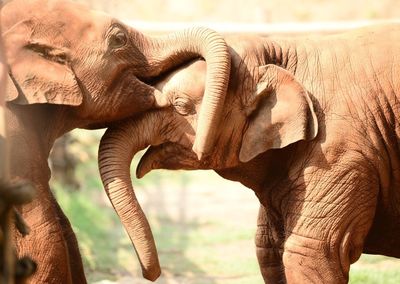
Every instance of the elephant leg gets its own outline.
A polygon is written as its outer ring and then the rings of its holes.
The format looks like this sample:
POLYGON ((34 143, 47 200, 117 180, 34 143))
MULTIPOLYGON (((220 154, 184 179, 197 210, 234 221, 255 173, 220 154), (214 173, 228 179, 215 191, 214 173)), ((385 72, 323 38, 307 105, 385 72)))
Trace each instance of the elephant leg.
POLYGON ((363 250, 365 240, 372 223, 375 212, 379 187, 377 181, 370 176, 366 176, 367 170, 363 173, 353 170, 351 171, 330 173, 324 177, 320 177, 312 187, 310 183, 308 187, 297 186, 286 202, 285 223, 286 240, 284 246, 283 261, 286 279, 288 284, 317 283, 348 284, 350 265, 358 260, 363 250))
POLYGON ((268 215, 268 211, 261 203, 258 215, 256 238, 255 237, 256 251, 261 273, 265 283, 285 283, 285 278, 282 260, 282 255, 283 249, 282 249, 284 237, 283 237, 279 226, 275 225, 272 217, 268 215))
POLYGON ((62 228, 64 238, 66 242, 69 256, 69 265, 71 270, 72 278, 73 283, 82 284, 87 283, 84 271, 81 255, 79 251, 78 241, 69 221, 60 207, 58 203, 54 200, 55 209, 57 210, 57 217, 62 228))
POLYGON ((57 210, 54 205, 54 198, 49 190, 41 188, 37 188, 37 196, 31 203, 24 205, 18 208, 26 222, 29 226, 31 230, 27 236, 23 237, 18 233, 16 233, 16 248, 18 256, 30 256, 37 264, 37 270, 31 278, 29 278, 29 283, 69 284, 73 283, 69 263, 69 255, 61 224, 58 220, 57 210))

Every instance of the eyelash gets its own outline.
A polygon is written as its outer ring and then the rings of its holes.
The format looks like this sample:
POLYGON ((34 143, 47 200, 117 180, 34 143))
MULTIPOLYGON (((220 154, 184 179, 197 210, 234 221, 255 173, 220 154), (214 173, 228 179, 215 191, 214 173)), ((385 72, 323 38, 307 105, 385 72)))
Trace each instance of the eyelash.
POLYGON ((179 97, 174 99, 173 105, 176 111, 181 115, 185 116, 190 115, 195 113, 195 109, 193 104, 190 100, 182 98, 183 97, 179 97))
POLYGON ((111 35, 109 45, 116 45, 117 49, 119 47, 125 46, 127 42, 127 38, 126 34, 121 31, 120 31, 115 34, 111 35), (122 39, 117 36, 122 35, 123 37, 123 39, 122 39), (122 43, 120 43, 116 41, 120 41, 122 43), (118 43, 115 44, 115 42, 116 42, 118 43), (113 42, 114 41, 114 44, 113 42))
POLYGON ((112 25, 108 33, 108 44, 109 48, 113 49, 117 49, 126 45, 128 41, 128 37, 126 32, 123 27, 117 23, 112 25), (123 44, 118 44, 115 46, 113 46, 113 40, 115 43, 115 40, 119 34, 123 35, 123 44))

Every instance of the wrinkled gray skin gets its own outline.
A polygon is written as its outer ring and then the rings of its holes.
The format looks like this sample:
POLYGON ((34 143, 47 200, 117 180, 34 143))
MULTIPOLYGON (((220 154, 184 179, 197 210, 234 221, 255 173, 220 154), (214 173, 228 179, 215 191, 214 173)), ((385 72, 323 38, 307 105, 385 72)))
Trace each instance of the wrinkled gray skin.
MULTIPOLYGON (((265 283, 347 283, 350 265, 358 259, 362 252, 400 257, 400 25, 390 25, 368 28, 340 35, 305 39, 301 38, 292 41, 264 39, 257 37, 235 37, 226 39, 231 48, 232 64, 230 83, 214 150, 209 157, 200 163, 191 149, 195 133, 197 113, 201 102, 205 65, 198 62, 165 79, 159 86, 164 93, 168 94, 175 107, 147 114, 139 119, 128 120, 108 130, 102 140, 99 159, 102 179, 113 203, 123 202, 133 194, 129 177, 129 163, 136 152, 150 144, 137 169, 137 176, 141 177, 152 169, 160 168, 175 169, 214 169, 225 178, 240 182, 253 190, 261 203, 256 237, 257 255, 265 283)), ((125 211, 137 211, 137 205, 126 204, 125 211)))
MULTIPOLYGON (((13 179, 24 179, 34 184, 38 193, 33 202, 20 208, 23 216, 32 229, 31 234, 23 238, 19 234, 15 234, 18 255, 30 255, 38 264, 38 270, 32 279, 32 283, 86 283, 76 239, 68 220, 61 210, 49 188, 50 171, 47 162, 49 153, 56 138, 75 128, 98 128, 117 120, 156 108, 169 106, 161 93, 146 83, 192 59, 202 57, 206 59, 208 67, 207 80, 210 107, 203 112, 204 124, 199 124, 198 131, 204 134, 195 148, 199 156, 207 152, 214 138, 212 125, 217 121, 223 103, 228 81, 230 60, 226 44, 218 33, 202 28, 195 28, 155 38, 149 37, 106 14, 92 11, 87 7, 71 1, 53 0, 13 0, 1 8, 1 26, 9 69, 6 97, 7 107, 6 111, 7 129, 10 145, 10 174, 13 179)), ((155 246, 146 238, 146 246, 142 246, 137 250, 146 278, 156 279, 160 272, 155 246)))

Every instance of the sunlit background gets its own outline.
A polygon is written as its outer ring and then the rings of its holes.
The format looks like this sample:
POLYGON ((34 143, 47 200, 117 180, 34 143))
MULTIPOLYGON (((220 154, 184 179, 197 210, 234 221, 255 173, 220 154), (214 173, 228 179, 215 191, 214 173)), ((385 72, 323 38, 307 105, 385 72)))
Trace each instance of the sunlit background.
MULTIPOLYGON (((263 283, 258 268, 255 252, 254 240, 258 202, 251 190, 235 183, 224 180, 211 171, 182 172, 156 171, 140 180, 133 180, 137 194, 150 221, 159 251, 163 275, 156 283, 236 284, 263 283)), ((149 283, 142 279, 139 265, 134 251, 102 188, 97 168, 97 147, 102 131, 77 130, 58 141, 52 156, 53 173, 52 186, 61 205, 71 221, 78 238, 87 276, 90 283, 149 283)), ((400 4, 398 0, 338 0, 334 1, 320 0, 291 1, 287 0, 204 0, 200 1, 180 0, 132 0, 128 1, 80 0, 95 9, 104 11, 122 20, 158 23, 161 30, 165 23, 178 22, 192 23, 197 22, 213 24, 220 23, 229 23, 238 27, 242 24, 296 23, 400 19, 400 4)), ((378 284, 400 283, 400 261, 382 256, 364 256, 351 269, 351 283, 378 284)), ((136 158, 132 166, 133 177, 137 162, 136 158)))

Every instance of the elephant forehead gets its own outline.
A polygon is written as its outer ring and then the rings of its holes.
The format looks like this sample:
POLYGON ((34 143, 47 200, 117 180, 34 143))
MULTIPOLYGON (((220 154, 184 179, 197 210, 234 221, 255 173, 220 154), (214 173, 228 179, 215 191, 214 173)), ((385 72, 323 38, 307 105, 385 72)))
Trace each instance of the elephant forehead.
POLYGON ((100 41, 105 35, 106 29, 111 23, 112 18, 104 13, 96 11, 92 11, 83 6, 79 5, 66 5, 70 9, 64 8, 60 9, 54 14, 53 19, 55 23, 62 27, 64 31, 64 36, 70 40, 80 42, 83 40, 88 41, 100 41))
POLYGON ((59 46, 67 47, 71 47, 71 43, 85 41, 91 41, 100 40, 104 34, 105 27, 110 24, 111 20, 106 14, 89 10, 87 6, 78 3, 66 1, 18 1, 14 1, 4 7, 2 13, 2 22, 3 32, 6 32, 18 24, 23 24, 29 27, 29 35, 32 40, 45 38, 50 39, 59 46), (21 6, 21 2, 26 5, 28 6, 21 6))
POLYGON ((169 74, 154 86, 159 89, 164 93, 171 96, 180 97, 188 97, 192 101, 200 101, 204 94, 205 89, 206 71, 206 64, 203 60, 198 60, 187 65, 183 66, 169 74))

